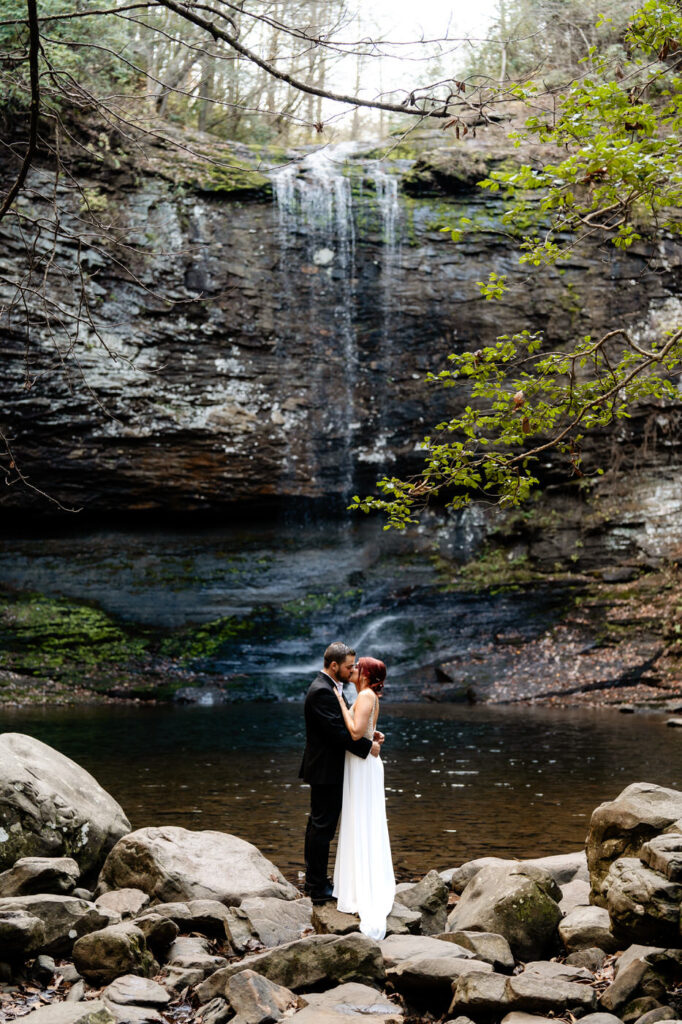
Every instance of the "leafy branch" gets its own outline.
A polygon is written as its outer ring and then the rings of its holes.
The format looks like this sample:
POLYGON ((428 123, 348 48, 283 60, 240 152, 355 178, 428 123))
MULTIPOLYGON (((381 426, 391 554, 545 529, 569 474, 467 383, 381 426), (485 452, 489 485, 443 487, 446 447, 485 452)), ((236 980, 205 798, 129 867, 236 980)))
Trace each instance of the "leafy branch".
MULTIPOLYGON (((553 146, 564 158, 543 165, 496 171, 478 184, 489 191, 503 191, 508 204, 503 221, 521 235, 519 259, 532 273, 565 260, 583 242, 596 236, 623 250, 651 235, 678 235, 682 229, 682 44, 682 10, 674 0, 649 0, 636 11, 627 28, 625 43, 628 58, 614 63, 589 50, 589 75, 573 82, 555 108, 528 117, 524 130, 512 135, 517 145, 527 140, 553 146)), ((553 449, 567 458, 573 475, 583 475, 581 444, 586 433, 631 415, 634 406, 646 400, 679 402, 679 393, 671 378, 682 362, 682 324, 643 344, 620 324, 595 341, 589 335, 578 339, 566 351, 544 352, 542 336, 525 331, 478 350, 450 355, 451 368, 427 376, 432 385, 459 390, 465 408, 423 440, 424 468, 418 477, 408 480, 387 477, 378 482, 379 496, 355 497, 350 508, 385 513, 388 528, 402 529, 414 522, 429 499, 446 493, 446 506, 458 509, 483 498, 504 507, 521 503, 538 484, 539 457, 553 449)), ((479 286, 484 300, 500 300, 508 290, 507 277, 493 272, 479 286)), ((517 98, 528 103, 538 94, 536 85, 517 86, 517 98)), ((459 225, 444 228, 457 243, 470 223, 463 218, 459 225)))

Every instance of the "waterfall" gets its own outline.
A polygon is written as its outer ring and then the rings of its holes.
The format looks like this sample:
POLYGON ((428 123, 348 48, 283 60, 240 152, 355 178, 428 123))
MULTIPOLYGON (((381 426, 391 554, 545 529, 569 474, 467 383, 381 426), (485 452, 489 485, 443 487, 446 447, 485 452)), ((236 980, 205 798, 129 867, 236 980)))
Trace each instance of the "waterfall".
MULTIPOLYGON (((277 209, 282 304, 295 322, 307 317, 311 335, 321 340, 310 371, 324 411, 323 429, 327 455, 337 461, 337 479, 331 485, 346 500, 353 494, 356 456, 353 434, 357 431, 355 393, 359 361, 356 321, 356 248, 357 236, 356 219, 361 208, 378 210, 383 259, 380 272, 381 360, 384 378, 387 373, 398 247, 396 242, 400 220, 397 180, 374 161, 353 161, 362 173, 354 180, 370 180, 375 188, 370 193, 352 185, 349 160, 358 149, 358 143, 344 143, 319 149, 271 173, 277 209), (307 286, 305 299, 292 273, 303 251, 303 263, 299 270, 313 277, 315 284, 307 286), (333 386, 329 382, 330 370, 340 362, 341 374, 333 373, 333 386), (327 299, 326 314, 322 314, 322 299, 327 299), (329 321, 329 299, 334 317, 329 321)), ((377 437, 377 450, 385 451, 385 442, 377 437)))

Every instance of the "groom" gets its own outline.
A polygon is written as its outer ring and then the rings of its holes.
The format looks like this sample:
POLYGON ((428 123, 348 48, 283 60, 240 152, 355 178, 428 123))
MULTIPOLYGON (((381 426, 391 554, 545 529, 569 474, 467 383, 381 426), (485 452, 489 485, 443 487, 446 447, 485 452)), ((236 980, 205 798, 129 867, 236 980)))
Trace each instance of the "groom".
POLYGON ((355 652, 342 642, 333 642, 324 653, 324 667, 317 675, 308 689, 304 707, 306 730, 306 744, 299 776, 311 786, 311 808, 305 835, 306 892, 315 904, 323 903, 332 897, 332 886, 327 876, 327 869, 330 843, 335 833, 341 811, 345 754, 346 750, 364 759, 370 754, 378 757, 384 734, 375 731, 373 742, 366 738, 352 739, 344 723, 334 689, 343 696, 343 685, 350 679, 355 663, 355 652))

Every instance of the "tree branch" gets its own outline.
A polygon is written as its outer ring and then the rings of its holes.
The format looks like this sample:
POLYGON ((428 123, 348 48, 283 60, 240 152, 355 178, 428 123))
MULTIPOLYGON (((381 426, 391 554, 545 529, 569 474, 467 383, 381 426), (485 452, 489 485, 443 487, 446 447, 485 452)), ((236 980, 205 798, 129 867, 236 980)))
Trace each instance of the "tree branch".
POLYGON ((30 37, 29 46, 29 58, 31 93, 29 139, 28 146, 17 178, 7 194, 0 208, 0 220, 2 220, 17 196, 23 185, 36 152, 38 135, 38 126, 40 111, 40 91, 38 59, 40 40, 36 0, 27 0, 28 21, 30 37))

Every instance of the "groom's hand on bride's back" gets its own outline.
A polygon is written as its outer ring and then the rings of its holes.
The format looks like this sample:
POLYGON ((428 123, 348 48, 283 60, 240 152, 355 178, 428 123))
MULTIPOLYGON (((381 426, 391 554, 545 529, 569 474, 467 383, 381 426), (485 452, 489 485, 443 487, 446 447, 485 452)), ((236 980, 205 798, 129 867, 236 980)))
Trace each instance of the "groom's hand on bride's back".
POLYGON ((385 737, 383 733, 379 731, 374 731, 373 736, 373 741, 375 741, 381 745, 385 742, 385 737))
POLYGON ((381 748, 380 742, 375 739, 371 746, 370 754, 375 757, 379 756, 381 748))

